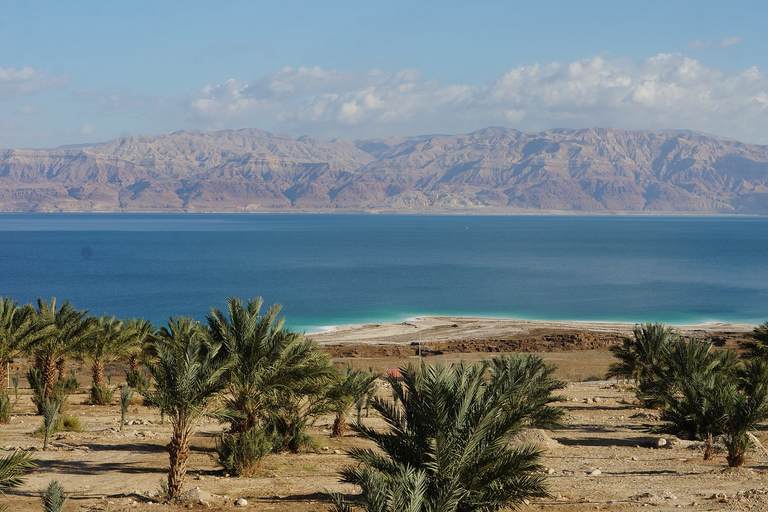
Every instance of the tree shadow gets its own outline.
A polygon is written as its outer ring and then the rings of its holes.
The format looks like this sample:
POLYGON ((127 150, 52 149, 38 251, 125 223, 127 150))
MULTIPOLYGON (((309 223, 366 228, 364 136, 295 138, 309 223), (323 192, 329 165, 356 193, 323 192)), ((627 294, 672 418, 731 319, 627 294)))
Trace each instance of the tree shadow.
POLYGON ((596 437, 575 438, 567 437, 555 437, 553 438, 561 444, 568 446, 582 446, 605 447, 615 446, 620 447, 634 447, 638 446, 646 448, 651 448, 650 443, 653 436, 622 438, 614 438, 602 436, 596 437))

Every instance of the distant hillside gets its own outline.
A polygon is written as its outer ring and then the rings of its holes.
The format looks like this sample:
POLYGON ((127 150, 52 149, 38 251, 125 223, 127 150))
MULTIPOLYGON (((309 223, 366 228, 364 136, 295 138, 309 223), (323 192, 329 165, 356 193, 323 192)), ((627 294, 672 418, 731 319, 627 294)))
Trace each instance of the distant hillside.
POLYGON ((527 133, 501 128, 489 128, 468 134, 325 141, 306 137, 294 138, 256 130, 175 133, 168 135, 127 137, 91 146, 45 150, 0 150, 0 211, 427 211, 534 212, 538 211, 728 213, 768 215, 768 148, 689 131, 632 131, 598 128, 527 133))

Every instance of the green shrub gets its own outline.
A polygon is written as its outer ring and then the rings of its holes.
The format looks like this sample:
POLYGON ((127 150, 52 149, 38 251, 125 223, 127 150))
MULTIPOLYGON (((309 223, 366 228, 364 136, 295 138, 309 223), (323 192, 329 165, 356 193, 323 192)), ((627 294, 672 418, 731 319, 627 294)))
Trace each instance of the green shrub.
POLYGON ((0 393, 0 424, 6 424, 10 423, 10 420, 15 401, 12 401, 10 395, 4 391, 0 393))
POLYGON ((150 377, 140 372, 135 372, 127 371, 126 374, 126 383, 129 388, 133 388, 140 391, 145 390, 149 388, 151 382, 150 377))
POLYGON ((240 476, 252 476, 257 473, 260 463, 273 449, 274 441, 263 429, 257 427, 243 433, 220 433, 216 449, 222 464, 226 471, 232 474, 240 476))
MULTIPOLYGON (((45 385, 42 372, 38 369, 32 366, 27 372, 26 377, 33 392, 32 400, 36 407, 38 416, 43 414, 44 392, 45 385)), ((53 401, 60 404, 63 410, 65 405, 66 397, 67 396, 78 389, 77 379, 73 371, 66 379, 56 381, 54 385, 53 395, 49 398, 53 401)))
MULTIPOLYGON (((62 414, 60 413, 55 420, 54 426, 50 434, 54 434, 60 432, 83 432, 85 429, 79 418, 66 414, 62 414)), ((44 436, 44 426, 42 426, 34 432, 34 436, 44 436)))
POLYGON ((91 387, 90 392, 90 402, 95 405, 110 405, 114 397, 114 389, 107 385, 95 385, 91 387))

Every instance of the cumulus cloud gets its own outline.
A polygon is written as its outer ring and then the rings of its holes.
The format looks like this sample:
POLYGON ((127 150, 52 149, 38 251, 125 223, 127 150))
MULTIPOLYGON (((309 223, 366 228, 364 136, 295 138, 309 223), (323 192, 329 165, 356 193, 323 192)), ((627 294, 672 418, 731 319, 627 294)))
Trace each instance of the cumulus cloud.
POLYGON ((79 128, 78 133, 82 135, 86 135, 93 134, 95 130, 95 126, 93 124, 87 123, 86 123, 79 128))
POLYGON ((49 78, 43 71, 37 70, 30 67, 25 67, 21 69, 9 68, 0 68, 0 99, 22 96, 43 90, 54 89, 62 87, 67 83, 67 76, 49 78))
POLYGON ((557 127, 614 126, 631 129, 660 128, 690 128, 745 139, 754 139, 754 134, 768 132, 768 80, 755 66, 736 73, 725 73, 680 54, 660 54, 640 61, 594 57, 567 63, 555 63, 520 66, 481 86, 455 84, 445 85, 436 80, 425 78, 418 70, 404 70, 390 75, 375 69, 367 73, 355 73, 318 68, 285 68, 248 83, 233 79, 206 87, 191 99, 187 112, 188 121, 209 128, 241 126, 251 126, 292 133, 308 133, 318 136, 373 136, 390 134, 454 132, 498 124, 529 130, 557 127))

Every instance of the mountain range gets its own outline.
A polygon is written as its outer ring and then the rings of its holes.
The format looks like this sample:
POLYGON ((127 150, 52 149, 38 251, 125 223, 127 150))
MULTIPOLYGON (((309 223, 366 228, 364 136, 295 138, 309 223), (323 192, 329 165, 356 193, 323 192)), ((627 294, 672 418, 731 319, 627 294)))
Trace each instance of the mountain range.
POLYGON ((768 215, 768 146, 755 145, 692 131, 629 131, 611 128, 559 129, 536 133, 493 127, 467 134, 324 141, 306 136, 295 138, 254 129, 195 132, 185 131, 165 135, 125 137, 99 144, 51 149, 0 149, 0 211, 115 211, 196 212, 329 211, 512 213, 562 212, 591 213, 688 213, 768 215))

